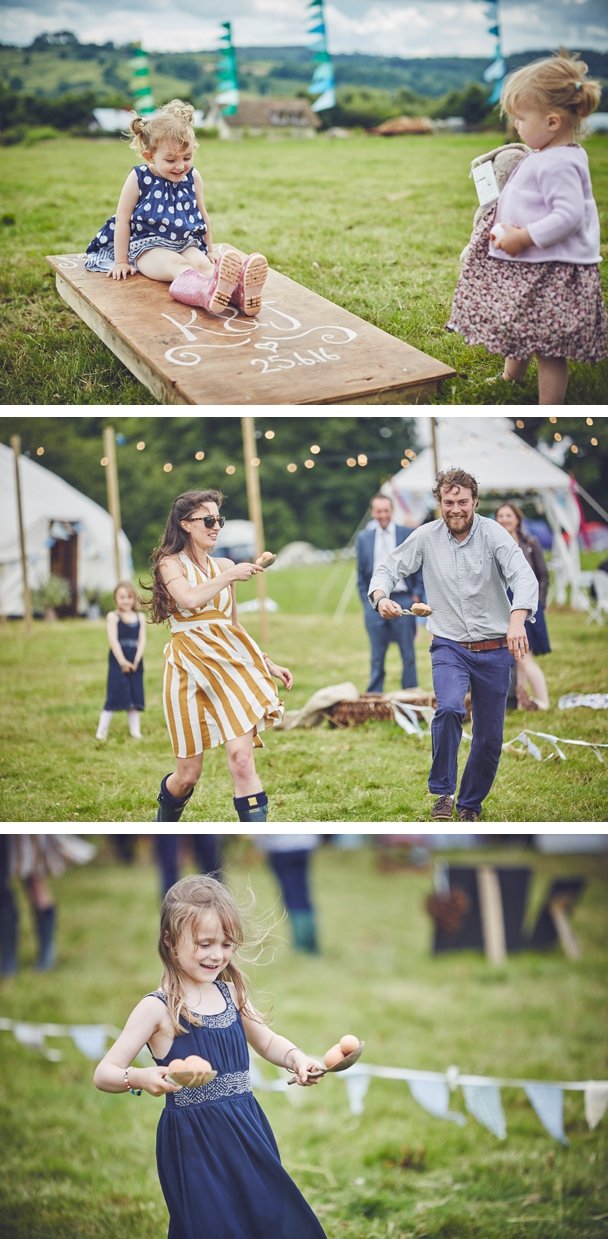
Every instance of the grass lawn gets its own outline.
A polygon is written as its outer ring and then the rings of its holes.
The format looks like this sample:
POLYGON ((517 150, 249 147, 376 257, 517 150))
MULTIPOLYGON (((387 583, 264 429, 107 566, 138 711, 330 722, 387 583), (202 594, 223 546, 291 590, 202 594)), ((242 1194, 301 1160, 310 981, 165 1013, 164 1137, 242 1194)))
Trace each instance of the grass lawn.
MULTIPOLYGON (((529 913, 532 921, 553 876, 577 873, 590 880, 573 920, 583 953, 575 964, 558 949, 544 953, 520 952, 498 968, 475 952, 431 956, 431 926, 423 907, 434 882, 431 871, 400 868, 383 872, 369 843, 356 852, 324 846, 313 860, 313 882, 322 946, 320 958, 293 954, 287 923, 277 929, 273 964, 249 966, 256 1001, 269 1013, 272 1025, 318 1056, 348 1029, 365 1039, 368 1064, 442 1072, 453 1063, 462 1073, 546 1081, 606 1080, 608 1072, 605 1049, 608 912, 606 859, 599 856, 551 856, 534 852, 516 838, 491 849, 438 854, 442 860, 530 865, 533 872, 529 913)), ((606 1233, 607 1116, 593 1132, 585 1122, 582 1093, 565 1093, 566 1148, 547 1135, 521 1088, 501 1089, 508 1136, 501 1142, 470 1117, 464 1127, 434 1118, 413 1101, 406 1083, 372 1079, 361 1118, 350 1115, 343 1081, 329 1076, 317 1089, 258 1094, 274 1129, 284 1162, 333 1239, 598 1239, 606 1233)), ((67 1038, 47 1040, 63 1057, 52 1063, 2 1031, 4 1092, 0 1113, 3 1174, 0 1178, 0 1234, 14 1239, 165 1239, 167 1220, 155 1169, 155 1131, 161 1104, 156 1098, 103 1095, 92 1087, 93 1066, 67 1038)), ((122 1026, 135 1001, 158 983, 157 933, 158 881, 148 839, 140 839, 135 866, 119 865, 108 836, 95 838, 100 850, 94 863, 53 882, 59 908, 58 969, 46 974, 32 973, 34 949, 29 914, 18 890, 22 924, 19 974, 0 982, 1 1015, 11 1020, 122 1026)), ((272 877, 250 841, 231 835, 226 841, 226 879, 240 897, 250 881, 260 912, 278 904, 272 877)), ((465 1111, 457 1089, 451 1108, 465 1111)), ((182 872, 193 868, 186 852, 182 872)))
MULTIPOLYGON (((141 743, 129 739, 124 713, 115 716, 107 743, 93 738, 105 694, 107 647, 104 621, 75 620, 52 623, 37 621, 29 641, 20 623, 5 624, 0 649, 0 670, 9 707, 2 716, 1 816, 5 822, 147 822, 154 818, 159 780, 173 765, 161 704, 162 650, 168 636, 165 628, 149 627, 145 666, 146 702, 141 743)), ((327 726, 264 733, 265 749, 258 754, 257 766, 269 796, 271 822, 428 822, 431 798, 426 790, 431 738, 408 737, 395 723, 373 721, 355 728, 335 729, 327 726)), ((293 667, 296 685, 285 701, 289 710, 301 708, 319 687, 350 681, 365 692, 369 663, 368 645, 357 597, 351 598, 342 621, 332 618, 353 567, 350 562, 273 571, 266 580, 269 594, 281 608, 269 617, 270 635, 265 645, 277 660, 293 667)), ((503 754, 496 781, 484 807, 487 822, 605 822, 608 797, 607 763, 600 764, 590 748, 567 746, 567 759, 541 762, 510 752, 503 754)), ((554 652, 543 660, 552 706, 548 713, 507 713, 504 740, 513 739, 524 727, 566 738, 608 743, 607 711, 584 708, 558 710, 557 699, 567 692, 591 693, 605 690, 608 628, 590 624, 579 613, 552 608, 547 616, 554 652)), ((234 821, 231 787, 222 750, 213 750, 206 759, 202 779, 184 817, 191 822, 234 821)), ((419 684, 431 690, 428 634, 421 628, 417 640, 419 684)), ((388 648, 386 691, 399 688, 400 665, 396 646, 388 648)), ((243 615, 245 626, 260 640, 259 617, 243 615)), ((255 587, 239 587, 239 598, 245 601, 255 587)))
MULTIPOLYGON (((459 255, 470 234, 476 196, 468 174, 471 158, 501 142, 499 134, 378 139, 356 134, 343 141, 320 138, 314 141, 249 139, 238 143, 203 140, 197 154, 216 240, 227 240, 244 249, 263 249, 274 268, 456 369, 458 377, 444 383, 431 403, 466 405, 536 404, 535 368, 520 389, 501 383, 488 386, 485 380, 500 371, 499 360, 444 329, 459 268, 459 255)), ((0 398, 7 404, 153 404, 154 400, 57 295, 45 254, 83 251, 101 224, 113 212, 125 175, 136 159, 126 142, 61 137, 30 146, 0 148, 0 174, 4 187, 4 206, 0 221, 1 285, 9 307, 0 355, 5 366, 0 398)), ((568 403, 575 406, 606 404, 608 360, 595 366, 572 364, 568 403)), ((597 134, 586 143, 605 238, 608 212, 608 138, 597 134)))

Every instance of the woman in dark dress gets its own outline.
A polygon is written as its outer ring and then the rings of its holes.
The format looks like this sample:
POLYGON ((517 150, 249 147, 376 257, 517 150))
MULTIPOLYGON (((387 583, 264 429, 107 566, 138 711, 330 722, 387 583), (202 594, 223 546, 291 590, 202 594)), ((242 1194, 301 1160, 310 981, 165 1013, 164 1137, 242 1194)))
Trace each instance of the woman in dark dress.
POLYGON ((538 539, 534 536, 525 532, 523 528, 524 515, 518 505, 511 500, 496 508, 495 518, 517 542, 536 576, 539 584, 539 604, 534 623, 526 622, 525 628, 529 643, 529 652, 517 662, 517 697, 519 709, 549 709, 549 697, 545 677, 534 657, 552 652, 545 617, 545 607, 549 578, 542 548, 538 539))

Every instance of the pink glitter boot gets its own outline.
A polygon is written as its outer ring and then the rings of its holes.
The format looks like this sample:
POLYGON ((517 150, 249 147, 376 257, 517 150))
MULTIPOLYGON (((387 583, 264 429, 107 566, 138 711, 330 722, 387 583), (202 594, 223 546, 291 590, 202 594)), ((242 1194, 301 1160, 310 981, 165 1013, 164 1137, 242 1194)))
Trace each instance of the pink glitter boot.
POLYGON ((268 273, 268 262, 262 254, 254 252, 247 257, 241 267, 236 288, 232 298, 233 303, 247 316, 254 316, 259 313, 262 305, 261 295, 268 273))
POLYGON ((213 314, 219 314, 226 309, 234 293, 239 277, 241 261, 236 251, 229 250, 216 260, 211 276, 205 276, 192 268, 187 268, 169 285, 169 293, 176 300, 191 306, 204 308, 213 314))

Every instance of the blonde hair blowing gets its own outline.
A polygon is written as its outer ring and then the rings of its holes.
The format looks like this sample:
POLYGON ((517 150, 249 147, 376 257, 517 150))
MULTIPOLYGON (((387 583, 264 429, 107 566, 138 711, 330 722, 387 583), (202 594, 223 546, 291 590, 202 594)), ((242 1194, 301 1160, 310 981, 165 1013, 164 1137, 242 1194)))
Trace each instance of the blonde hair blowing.
MULTIPOLYGON (((202 915, 212 912, 217 915, 227 940, 233 943, 236 951, 254 947, 256 959, 273 925, 253 927, 253 931, 246 940, 242 914, 228 888, 221 882, 206 875, 191 875, 180 880, 168 890, 162 905, 158 949, 163 965, 161 987, 167 997, 167 1008, 176 1036, 186 1031, 188 1023, 201 1025, 204 1021, 188 1009, 184 996, 182 979, 176 963, 176 951, 184 935, 196 936, 198 923, 202 915)), ((238 1011, 250 1018, 260 1020, 260 1016, 250 1004, 247 989, 248 979, 232 958, 218 979, 235 984, 238 1011)))
POLYGON ((175 98, 149 118, 138 116, 131 121, 130 130, 133 135, 130 147, 141 152, 153 152, 163 143, 177 150, 187 146, 197 146, 193 124, 194 118, 194 106, 175 98))
POLYGON ((571 53, 561 47, 552 57, 534 62, 508 75, 505 81, 501 95, 501 110, 512 121, 517 112, 517 107, 524 103, 540 109, 557 109, 575 118, 575 130, 579 128, 582 121, 596 109, 601 97, 601 85, 596 81, 587 79, 587 65, 581 61, 577 53, 571 53))

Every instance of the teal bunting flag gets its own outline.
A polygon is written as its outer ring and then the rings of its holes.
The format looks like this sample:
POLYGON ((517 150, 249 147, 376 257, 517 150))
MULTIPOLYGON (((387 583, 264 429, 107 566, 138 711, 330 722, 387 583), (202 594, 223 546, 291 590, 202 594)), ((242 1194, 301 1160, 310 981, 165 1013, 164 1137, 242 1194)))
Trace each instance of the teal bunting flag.
POLYGON ((313 39, 314 59, 316 63, 308 93, 313 97, 312 110, 318 112, 335 106, 335 86, 332 62, 327 43, 327 34, 323 4, 323 0, 310 0, 307 7, 310 11, 308 16, 309 20, 308 33, 313 39))
POLYGON ((502 50, 500 22, 499 15, 499 0, 485 0, 484 7, 484 14, 489 23, 487 29, 489 34, 493 36, 495 40, 494 59, 484 72, 483 77, 484 81, 495 83, 488 101, 493 104, 499 102, 507 68, 502 50))
POLYGON ((238 112, 239 100, 237 65, 236 53, 232 41, 232 31, 231 22, 227 21, 221 23, 219 58, 217 70, 217 79, 216 102, 219 106, 223 115, 234 115, 238 112))
POLYGON ((155 107, 153 95, 151 88, 147 53, 142 49, 140 44, 135 44, 133 48, 133 56, 129 63, 132 70, 131 92, 135 109, 139 115, 144 116, 154 113, 155 107))

